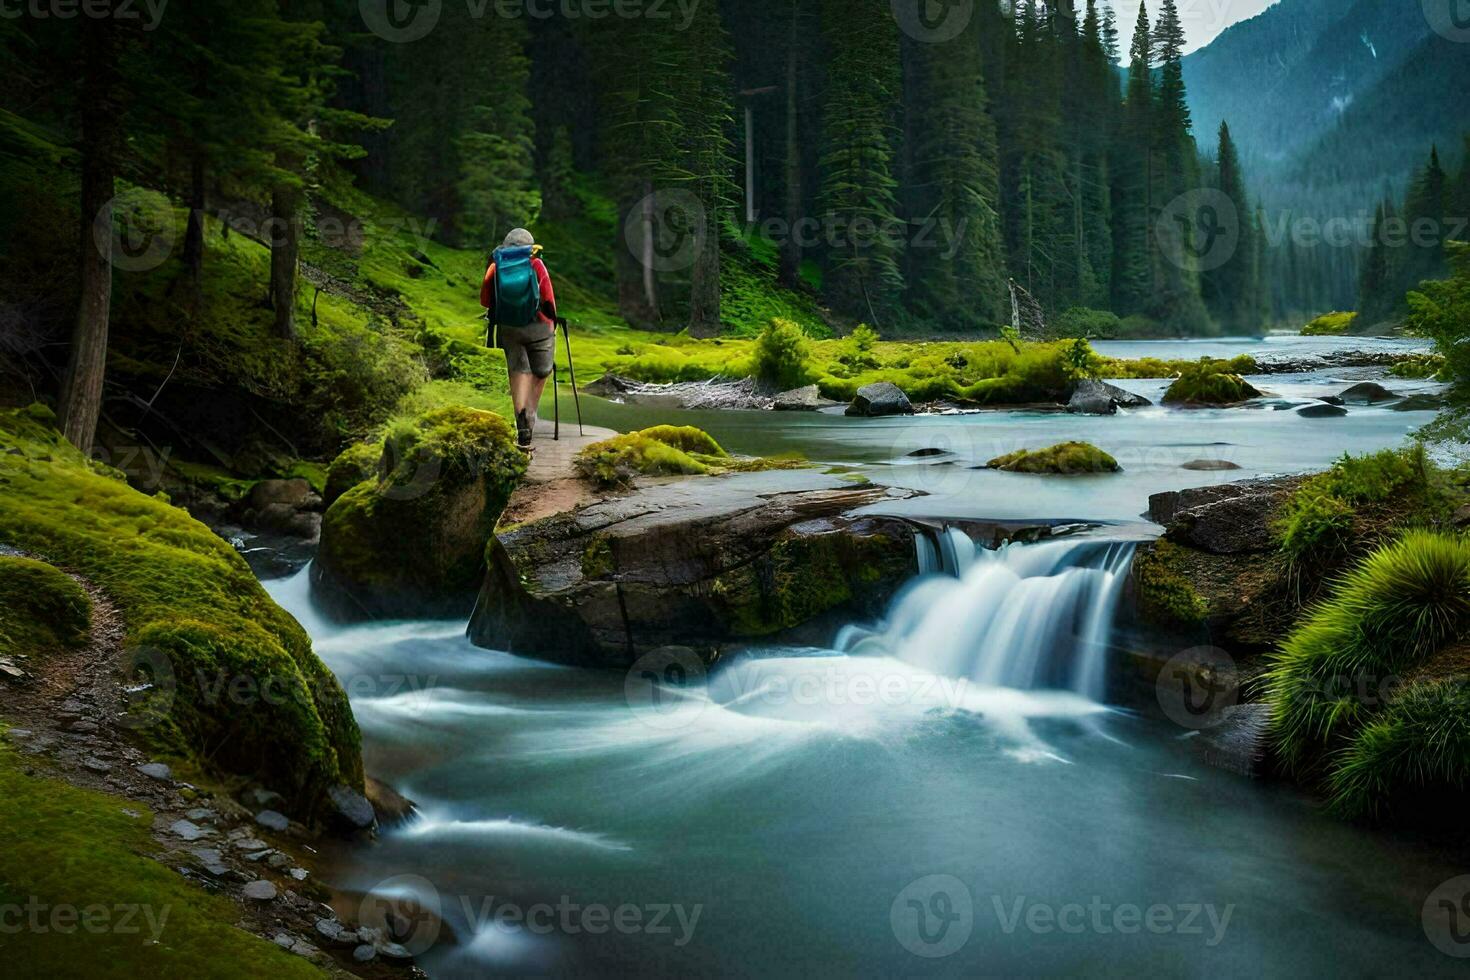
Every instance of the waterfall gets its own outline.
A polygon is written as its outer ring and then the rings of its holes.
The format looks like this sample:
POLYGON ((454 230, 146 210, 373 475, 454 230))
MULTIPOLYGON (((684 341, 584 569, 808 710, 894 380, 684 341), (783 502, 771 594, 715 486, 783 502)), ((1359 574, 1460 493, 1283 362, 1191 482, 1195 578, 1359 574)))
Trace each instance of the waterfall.
POLYGON ((993 551, 975 546, 963 533, 949 527, 932 536, 919 535, 920 578, 896 599, 886 622, 875 631, 850 627, 839 636, 836 647, 846 653, 891 656, 940 675, 963 678, 980 685, 1024 689, 1065 689, 1099 701, 1105 695, 1107 654, 1115 607, 1136 547, 1134 542, 1081 539, 1030 544, 1011 543, 993 551))

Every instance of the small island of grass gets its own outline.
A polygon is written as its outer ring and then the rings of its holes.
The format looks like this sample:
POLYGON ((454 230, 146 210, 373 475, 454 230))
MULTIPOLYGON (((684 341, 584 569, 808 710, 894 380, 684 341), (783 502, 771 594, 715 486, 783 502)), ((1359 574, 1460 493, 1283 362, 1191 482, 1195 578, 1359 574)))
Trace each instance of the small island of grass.
POLYGON ((1230 371, 1225 363, 1206 358, 1197 363, 1185 366, 1161 399, 1164 404, 1191 407, 1205 407, 1231 405, 1259 397, 1261 393, 1239 375, 1230 371))
POLYGON ((662 425, 625 434, 591 445, 578 454, 575 467, 583 477, 602 487, 626 486, 636 475, 663 476, 685 475, 689 476, 804 466, 803 461, 790 458, 742 458, 729 455, 710 434, 694 426, 662 425))

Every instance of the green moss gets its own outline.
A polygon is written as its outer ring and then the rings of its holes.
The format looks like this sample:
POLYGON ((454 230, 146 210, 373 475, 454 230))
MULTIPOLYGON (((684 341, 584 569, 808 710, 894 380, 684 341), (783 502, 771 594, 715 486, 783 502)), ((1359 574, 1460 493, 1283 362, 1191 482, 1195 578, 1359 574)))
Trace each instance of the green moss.
POLYGON ((0 556, 0 656, 15 655, 33 656, 87 645, 91 626, 91 602, 85 591, 73 579, 46 563, 24 558, 0 556))
POLYGON ((1133 576, 1137 587, 1140 612, 1148 621, 1164 625, 1194 625, 1204 620, 1209 614, 1208 603, 1200 596, 1184 573, 1179 561, 1182 551, 1176 544, 1160 540, 1151 549, 1141 550, 1133 564, 1133 576))
POLYGON ((789 390, 810 384, 814 373, 810 360, 809 342, 800 327, 793 321, 777 318, 769 321, 757 338, 754 349, 753 369, 757 378, 779 389, 789 390))
POLYGON ((1186 366, 1162 397, 1162 403, 1187 406, 1213 406, 1234 404, 1261 396, 1260 392, 1238 375, 1225 369, 1221 362, 1204 358, 1197 363, 1186 366))
POLYGON ((1457 536, 1415 530, 1375 552, 1341 579, 1273 655, 1266 679, 1266 696, 1272 706, 1274 743, 1290 769, 1309 778, 1346 779, 1358 786, 1367 786, 1357 777, 1335 777, 1343 762, 1343 755, 1378 719, 1393 682, 1412 673, 1448 644, 1462 640, 1470 629, 1470 542, 1457 536))
POLYGON ((158 849, 150 834, 154 814, 136 801, 75 788, 60 780, 32 774, 36 760, 19 758, 0 733, 0 904, 25 908, 34 899, 42 922, 50 924, 53 911, 71 908, 91 918, 59 920, 65 929, 27 930, 0 938, 0 952, 9 975, 115 977, 157 976, 310 978, 323 976, 316 966, 234 926, 240 910, 232 899, 203 892, 165 864, 146 857, 158 849), (85 928, 86 923, 102 923, 106 928, 85 928))
POLYGON ((581 566, 584 577, 591 579, 600 578, 610 575, 615 569, 615 560, 610 539, 606 535, 596 534, 590 538, 582 556, 581 566))
POLYGON ((90 580, 117 605, 125 625, 130 664, 146 666, 155 684, 143 714, 161 723, 137 726, 164 749, 214 769, 236 764, 289 798, 293 811, 310 816, 331 784, 362 785, 359 734, 340 686, 313 653, 306 633, 263 590, 242 558, 230 545, 180 510, 99 473, 53 429, 26 412, 0 412, 0 541, 90 580), (308 695, 303 703, 284 704, 270 697, 233 698, 217 682, 238 677, 258 686, 271 682, 308 695), (244 735, 271 731, 294 746, 289 754, 256 758, 244 735))
POLYGON ((621 435, 589 446, 578 454, 575 463, 578 472, 585 478, 605 487, 626 485, 636 476, 707 475, 725 472, 737 472, 800 467, 805 462, 795 458, 738 458, 730 456, 713 438, 697 427, 664 425, 621 435))
POLYGON ((1396 363, 1389 368, 1389 375, 1398 378, 1412 380, 1420 380, 1440 377, 1445 368, 1446 360, 1442 355, 1437 354, 1413 355, 1396 363))
POLYGON ((324 504, 329 507, 350 489, 376 475, 379 462, 382 456, 382 445, 377 440, 353 444, 346 449, 328 466, 323 494, 324 504))
POLYGON ((1020 450, 992 459, 986 464, 988 468, 1020 473, 1077 475, 1121 471, 1120 467, 1114 458, 1091 444, 1079 442, 1068 442, 1037 450, 1020 450))
POLYGON ((1359 315, 1355 312, 1345 312, 1340 311, 1324 314, 1317 317, 1302 328, 1301 336, 1333 336, 1345 334, 1352 328, 1359 315))
POLYGON ((474 589, 483 570, 483 550, 508 499, 526 470, 526 456, 516 448, 513 430, 501 416, 458 406, 435 409, 416 419, 396 422, 383 444, 381 475, 357 484, 333 503, 325 515, 317 569, 332 601, 352 596, 369 615, 435 615, 456 608, 460 594, 474 589))

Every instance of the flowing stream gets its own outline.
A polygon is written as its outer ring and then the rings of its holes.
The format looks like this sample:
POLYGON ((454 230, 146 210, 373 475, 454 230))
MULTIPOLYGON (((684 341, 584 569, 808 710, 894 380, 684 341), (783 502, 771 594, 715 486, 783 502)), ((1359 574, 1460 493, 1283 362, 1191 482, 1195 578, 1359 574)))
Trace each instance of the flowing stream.
MULTIPOLYGON (((818 976, 1442 974, 1458 966, 1426 941, 1419 915, 1430 890, 1467 869, 1465 851, 1336 822, 1298 791, 1203 766, 1189 731, 1102 704, 1110 621, 1136 545, 1107 531, 987 552, 955 532, 939 532, 922 547, 924 573, 904 590, 881 623, 852 623, 826 649, 764 648, 738 656, 651 702, 633 677, 548 665, 469 645, 461 622, 331 626, 311 608, 306 572, 266 585, 312 634, 318 652, 344 683, 363 731, 367 768, 420 804, 422 818, 367 845, 328 852, 324 876, 339 889, 368 896, 410 896, 432 913, 415 931, 421 963, 434 978, 537 974, 818 976)), ((1307 444, 1297 419, 1245 408, 1199 420, 1188 439, 1223 435, 1250 474, 1273 471, 1271 445, 1295 438, 1305 467, 1341 453, 1398 444, 1413 419, 1376 409, 1335 422, 1336 445, 1307 444)), ((968 486, 974 512, 999 504, 1039 517, 1136 518, 1144 500, 1111 503, 1115 490, 1086 477, 1034 496, 996 490, 1039 486, 1028 479, 968 486)), ((967 424, 1010 428, 1003 438, 1032 438, 1028 413, 992 413, 967 424)), ((1127 433, 1130 419, 1054 420, 1058 426, 1093 423, 1127 433)), ((919 422, 918 442, 959 420, 919 422)), ((780 433, 817 423, 764 416, 780 433)), ((1150 487, 1179 478, 1160 469, 1145 481, 1150 487)), ((806 445, 833 447, 831 433, 806 445)))

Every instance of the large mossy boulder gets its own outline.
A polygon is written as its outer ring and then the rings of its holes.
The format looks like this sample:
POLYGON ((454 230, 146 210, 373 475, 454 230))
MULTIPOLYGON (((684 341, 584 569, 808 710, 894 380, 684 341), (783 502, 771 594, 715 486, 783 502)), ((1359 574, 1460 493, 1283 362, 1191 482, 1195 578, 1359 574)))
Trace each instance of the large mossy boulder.
MULTIPOLYGON (((235 549, 181 509, 130 488, 119 474, 75 451, 54 428, 54 416, 42 406, 0 414, 0 542, 85 578, 115 605, 126 631, 118 679, 135 684, 125 715, 96 718, 97 722, 130 731, 165 754, 185 759, 206 772, 249 777, 283 794, 283 808, 309 822, 329 815, 329 791, 338 786, 361 790, 363 778, 359 733, 340 683, 315 655, 305 630, 269 597, 235 549)), ((50 623, 72 635, 82 625, 76 596, 50 573, 27 569, 52 584, 67 610, 50 623)))
POLYGON ((77 582, 49 564, 24 557, 0 556, 0 657, 28 657, 84 646, 88 641, 91 624, 91 601, 77 582))
POLYGON ((1081 442, 1068 442, 1036 450, 1020 450, 992 459, 986 464, 986 468, 1018 473, 1076 475, 1118 472, 1122 469, 1112 456, 1090 444, 1081 442))
POLYGON ((330 614, 345 621, 381 618, 447 618, 468 615, 482 577, 485 547, 510 496, 526 469, 526 456, 516 448, 513 428, 498 415, 461 407, 440 408, 396 427, 385 439, 377 475, 358 484, 333 503, 323 521, 321 549, 313 568, 312 590, 330 614))
POLYGON ((1262 396, 1260 392, 1237 374, 1230 372, 1224 362, 1202 359, 1199 363, 1187 366, 1168 388, 1162 399, 1163 404, 1187 407, 1217 407, 1237 404, 1262 396))
POLYGON ((649 651, 671 645, 692 648, 704 656, 806 627, 832 626, 819 642, 829 642, 839 623, 881 614, 897 589, 918 571, 913 525, 898 518, 851 516, 851 512, 895 493, 872 485, 852 486, 835 477, 807 470, 737 474, 720 480, 654 486, 516 529, 490 541, 486 579, 469 628, 470 638, 479 646, 575 665, 624 668, 649 651))

